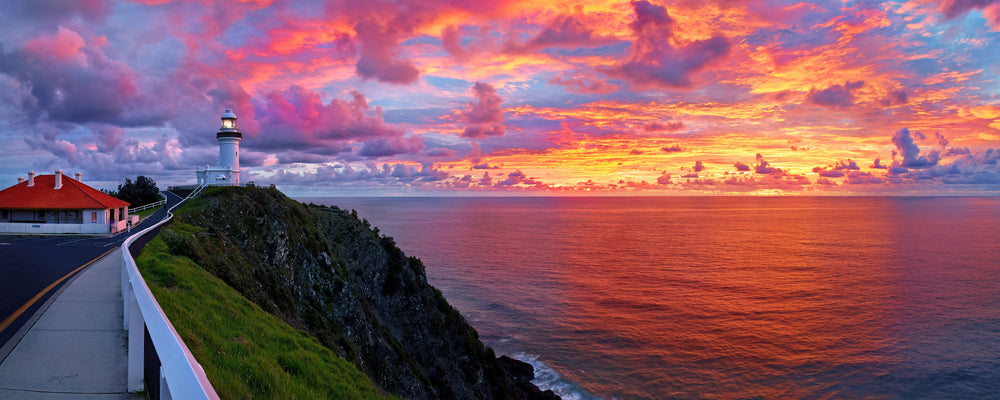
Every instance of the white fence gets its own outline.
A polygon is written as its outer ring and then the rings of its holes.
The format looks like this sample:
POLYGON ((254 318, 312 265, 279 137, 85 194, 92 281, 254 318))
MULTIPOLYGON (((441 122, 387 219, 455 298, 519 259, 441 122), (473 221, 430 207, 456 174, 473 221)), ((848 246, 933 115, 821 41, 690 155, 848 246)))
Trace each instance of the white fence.
POLYGON ((140 212, 145 210, 163 205, 166 203, 166 199, 162 199, 162 200, 152 203, 137 207, 128 209, 130 213, 135 213, 140 212))
POLYGON ((163 225, 173 217, 171 207, 166 218, 154 225, 127 238, 121 246, 123 264, 122 273, 122 296, 124 304, 124 330, 128 331, 128 390, 135 391, 146 389, 150 399, 215 399, 219 398, 204 372, 159 306, 137 268, 129 249, 133 242, 163 225))
POLYGON ((10 233, 33 234, 108 234, 110 229, 108 224, 99 224, 87 223, 79 224, 55 223, 51 224, 47 223, 6 223, 0 223, 0 232, 10 233))

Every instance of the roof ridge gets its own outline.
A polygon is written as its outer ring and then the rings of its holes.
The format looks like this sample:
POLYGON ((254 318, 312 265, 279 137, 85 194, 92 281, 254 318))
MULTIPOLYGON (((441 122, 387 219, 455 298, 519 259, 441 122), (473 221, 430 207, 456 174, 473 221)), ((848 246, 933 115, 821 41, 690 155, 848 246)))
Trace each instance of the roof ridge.
MULTIPOLYGON (((95 197, 82 187, 84 184, 74 179, 68 177, 64 175, 65 180, 73 182, 73 187, 86 196, 105 207, 112 207, 104 201, 95 197)), ((88 186, 86 187, 90 189, 99 193, 104 194, 109 197, 114 197, 104 193, 92 188, 88 186)), ((117 200, 121 200, 116 198, 115 198, 117 200)))

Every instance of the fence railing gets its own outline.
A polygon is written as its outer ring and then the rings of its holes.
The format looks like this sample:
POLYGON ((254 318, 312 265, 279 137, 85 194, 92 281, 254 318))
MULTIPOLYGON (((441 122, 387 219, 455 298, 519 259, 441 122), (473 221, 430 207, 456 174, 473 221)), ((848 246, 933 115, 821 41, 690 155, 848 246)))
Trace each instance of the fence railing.
POLYGON ((128 209, 131 212, 139 212, 164 205, 166 203, 166 199, 162 199, 162 200, 152 203, 137 207, 128 209))
POLYGON ((127 238, 121 247, 122 255, 122 296, 124 304, 124 330, 128 331, 128 353, 127 382, 129 391, 146 390, 150 399, 219 399, 200 364, 195 359, 164 313, 143 279, 130 252, 131 243, 141 239, 148 241, 147 235, 155 236, 161 226, 172 218, 174 205, 167 213, 167 217, 158 223, 127 238))

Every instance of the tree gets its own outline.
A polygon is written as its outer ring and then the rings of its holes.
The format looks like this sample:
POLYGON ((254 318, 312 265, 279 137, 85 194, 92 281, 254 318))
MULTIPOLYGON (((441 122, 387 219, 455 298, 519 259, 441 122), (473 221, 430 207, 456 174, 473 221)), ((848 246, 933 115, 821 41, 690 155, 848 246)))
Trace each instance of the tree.
POLYGON ((160 190, 157 187, 155 182, 151 179, 141 175, 136 178, 135 183, 126 177, 125 183, 118 186, 117 192, 110 193, 115 197, 130 203, 132 207, 139 206, 159 201, 161 198, 159 194, 160 190))

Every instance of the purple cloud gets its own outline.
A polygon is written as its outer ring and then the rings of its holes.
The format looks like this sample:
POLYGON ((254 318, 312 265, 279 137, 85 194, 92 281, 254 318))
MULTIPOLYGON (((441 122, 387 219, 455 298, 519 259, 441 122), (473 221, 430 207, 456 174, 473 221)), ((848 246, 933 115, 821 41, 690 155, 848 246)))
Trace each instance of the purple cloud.
POLYGON ((811 89, 807 96, 807 100, 811 103, 835 109, 845 109, 854 106, 854 91, 864 85, 864 81, 849 81, 843 85, 834 85, 822 90, 811 89))
POLYGON ((768 161, 764 160, 763 156, 759 152, 756 156, 756 160, 757 164, 753 167, 756 174, 772 174, 779 175, 783 174, 783 170, 779 168, 771 167, 768 161))
MULTIPOLYGON (((931 151, 921 156, 919 147, 914 141, 910 134, 910 132, 907 128, 903 128, 892 136, 892 142, 897 148, 893 151, 894 161, 897 154, 902 158, 897 161, 900 166, 906 168, 926 168, 937 164, 939 160, 939 152, 935 150, 931 151)), ((926 138, 923 134, 919 132, 914 133, 917 137, 926 138)))

